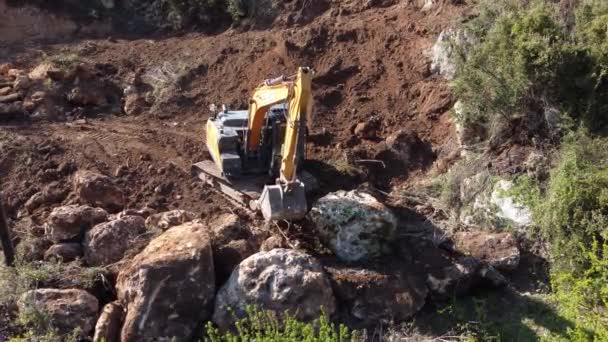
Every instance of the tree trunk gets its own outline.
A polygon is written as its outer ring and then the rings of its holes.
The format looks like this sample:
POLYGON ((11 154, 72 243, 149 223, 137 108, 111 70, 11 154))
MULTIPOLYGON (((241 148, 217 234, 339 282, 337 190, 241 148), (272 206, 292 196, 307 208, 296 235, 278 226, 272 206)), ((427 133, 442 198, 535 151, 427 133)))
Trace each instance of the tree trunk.
POLYGON ((3 198, 0 192, 0 239, 4 253, 5 261, 6 266, 13 266, 14 260, 14 250, 5 213, 3 203, 3 198))

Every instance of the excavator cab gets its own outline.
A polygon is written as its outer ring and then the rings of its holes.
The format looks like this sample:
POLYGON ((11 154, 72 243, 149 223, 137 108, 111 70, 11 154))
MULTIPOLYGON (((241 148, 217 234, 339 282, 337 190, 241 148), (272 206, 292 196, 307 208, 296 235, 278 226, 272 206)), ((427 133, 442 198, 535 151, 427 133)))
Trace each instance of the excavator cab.
POLYGON ((311 86, 313 71, 308 68, 299 68, 297 75, 290 77, 281 77, 265 81, 254 90, 248 110, 229 110, 225 108, 206 122, 206 143, 212 159, 198 163, 193 165, 193 174, 239 203, 261 212, 266 220, 297 219, 303 218, 307 211, 306 190, 316 188, 316 180, 311 175, 300 170, 300 164, 304 157, 306 119, 312 108, 311 86))

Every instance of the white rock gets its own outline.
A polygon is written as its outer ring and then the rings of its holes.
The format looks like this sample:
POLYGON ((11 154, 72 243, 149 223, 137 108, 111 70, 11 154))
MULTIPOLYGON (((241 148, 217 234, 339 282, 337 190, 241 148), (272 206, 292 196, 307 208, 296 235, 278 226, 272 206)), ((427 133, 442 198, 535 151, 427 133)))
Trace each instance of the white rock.
POLYGON ((318 200, 310 211, 309 215, 321 237, 332 251, 341 259, 347 261, 356 261, 378 257, 389 251, 397 227, 397 218, 388 208, 369 193, 354 190, 349 192, 341 191, 331 193, 318 200))
POLYGON ((431 50, 431 71, 441 75, 448 80, 452 80, 455 75, 457 66, 455 59, 457 51, 454 46, 455 44, 466 51, 467 50, 467 46, 473 42, 473 38, 467 33, 461 30, 448 29, 441 32, 436 42, 431 50))
POLYGON ((499 211, 497 212, 497 216, 511 221, 520 227, 525 227, 529 226, 533 223, 531 210, 523 204, 517 203, 515 199, 505 195, 505 192, 509 190, 513 186, 512 182, 505 180, 501 180, 497 182, 491 195, 491 202, 498 207, 499 211))
POLYGON ((235 317, 239 319, 246 316, 246 306, 252 306, 272 312, 279 318, 287 311, 300 321, 310 321, 316 319, 323 311, 329 316, 333 314, 336 307, 335 300, 329 280, 322 267, 318 261, 308 254, 298 251, 286 249, 274 249, 267 252, 259 252, 245 259, 233 272, 230 278, 217 294, 213 316, 213 321, 220 329, 224 330, 233 326, 235 317))

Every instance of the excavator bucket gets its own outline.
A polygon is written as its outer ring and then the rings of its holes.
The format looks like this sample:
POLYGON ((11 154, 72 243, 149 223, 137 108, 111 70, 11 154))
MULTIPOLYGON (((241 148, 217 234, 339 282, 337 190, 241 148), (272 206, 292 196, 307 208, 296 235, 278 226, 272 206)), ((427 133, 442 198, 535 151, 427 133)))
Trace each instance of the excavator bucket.
POLYGON ((278 185, 266 185, 258 201, 259 207, 264 217, 267 221, 278 220, 295 220, 303 218, 307 211, 307 205, 305 193, 305 187, 303 183, 298 181, 293 183, 288 186, 278 185))

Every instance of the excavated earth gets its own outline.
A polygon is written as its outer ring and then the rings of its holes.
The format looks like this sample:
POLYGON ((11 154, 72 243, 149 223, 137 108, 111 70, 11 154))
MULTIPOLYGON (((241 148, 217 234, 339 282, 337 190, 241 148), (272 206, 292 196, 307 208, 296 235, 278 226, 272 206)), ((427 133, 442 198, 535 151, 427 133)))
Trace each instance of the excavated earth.
MULTIPOLYGON (((253 227, 266 230, 259 217, 234 206, 223 197, 191 178, 189 165, 209 157, 204 144, 204 124, 210 113, 209 104, 225 104, 230 108, 245 108, 252 89, 265 79, 294 73, 298 66, 311 66, 316 72, 314 83, 315 110, 308 122, 307 169, 317 177, 321 186, 317 197, 338 189, 351 189, 365 184, 384 193, 443 171, 460 149, 449 113, 455 102, 447 83, 441 76, 431 72, 429 51, 441 31, 455 24, 468 9, 457 1, 439 0, 423 11, 424 1, 296 1, 276 19, 276 25, 265 29, 233 27, 214 35, 193 32, 139 37, 113 31, 104 24, 84 27, 70 23, 68 19, 42 12, 8 8, 0 1, 0 64, 9 63, 11 67, 31 71, 51 56, 74 56, 89 71, 86 86, 93 92, 101 92, 110 105, 98 107, 69 103, 60 95, 55 100, 65 112, 41 119, 30 113, 29 117, 0 117, 0 177, 4 203, 17 242, 27 234, 30 227, 42 225, 54 207, 75 202, 70 191, 75 170, 88 170, 111 176, 126 195, 126 208, 138 209, 150 207, 158 211, 177 209, 189 210, 208 220, 226 213, 236 213, 253 227), (150 81, 168 74, 175 76, 175 82, 167 87, 164 101, 149 103, 128 114, 123 110, 126 98, 123 92, 138 77, 150 81), (52 188, 58 195, 36 207, 26 209, 26 201, 45 188, 52 188), (406 162, 387 147, 391 141, 405 135, 409 143, 406 162), (1 20, 20 15, 22 20, 1 20), (19 30, 24 25, 38 30, 19 30)), ((401 253, 410 261, 418 273, 432 263, 444 267, 445 253, 406 241, 401 253)), ((326 250, 320 249, 311 228, 304 224, 296 229, 283 232, 326 258, 326 250)), ((398 217, 410 227, 424 226, 427 218, 415 213, 406 203, 391 203, 398 217)), ((369 275, 368 285, 373 285, 385 267, 374 265, 380 272, 369 275)))

